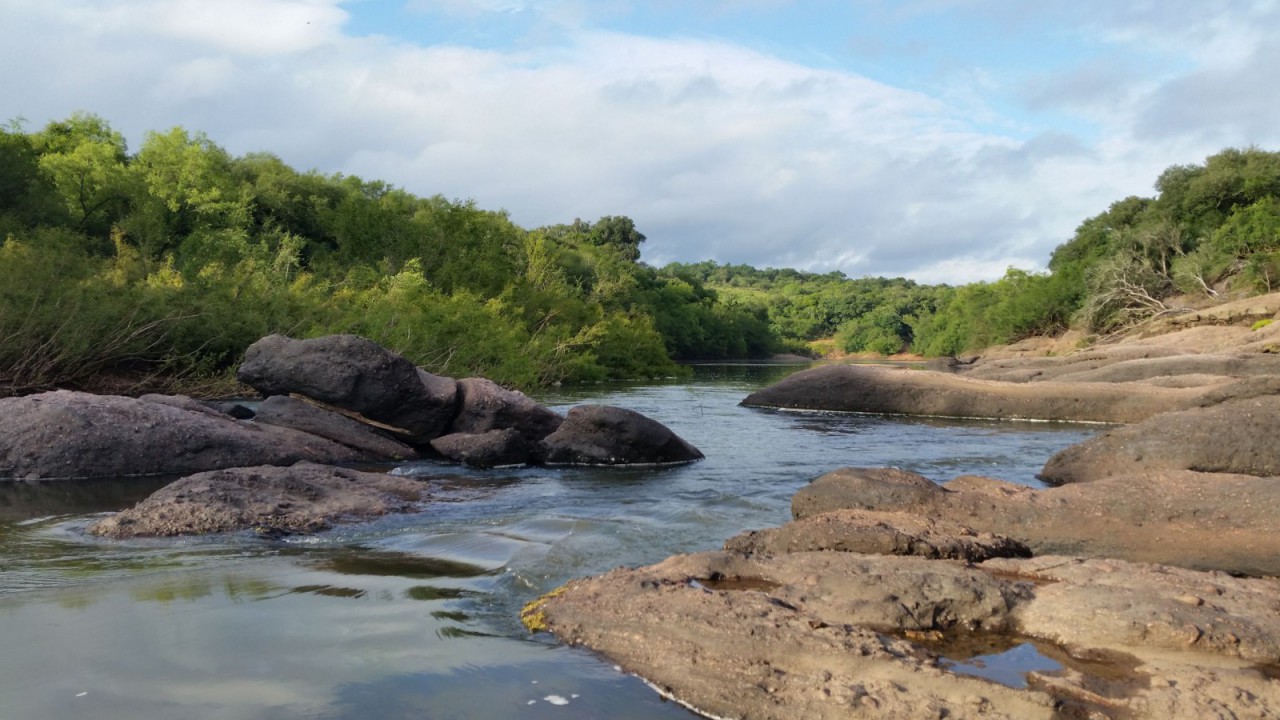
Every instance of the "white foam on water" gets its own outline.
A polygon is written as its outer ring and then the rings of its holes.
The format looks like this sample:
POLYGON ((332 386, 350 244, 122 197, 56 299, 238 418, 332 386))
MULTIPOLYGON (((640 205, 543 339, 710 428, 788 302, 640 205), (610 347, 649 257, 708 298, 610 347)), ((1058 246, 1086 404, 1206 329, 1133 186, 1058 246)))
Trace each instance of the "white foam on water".
POLYGON ((552 705, 563 706, 568 705, 570 701, 562 696, 556 695, 548 695, 542 699, 552 705))

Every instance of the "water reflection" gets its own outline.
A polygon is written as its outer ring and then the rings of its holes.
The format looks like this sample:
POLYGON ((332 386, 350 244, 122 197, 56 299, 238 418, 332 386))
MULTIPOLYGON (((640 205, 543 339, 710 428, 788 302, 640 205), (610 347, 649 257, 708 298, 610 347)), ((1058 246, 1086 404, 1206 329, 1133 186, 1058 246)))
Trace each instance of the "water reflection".
POLYGON ((35 488, 0 487, 0 718, 389 718, 690 717, 689 712, 661 700, 641 683, 582 653, 530 641, 517 618, 522 604, 572 578, 659 560, 676 553, 716 548, 737 532, 786 522, 793 492, 822 473, 845 466, 900 466, 940 480, 975 472, 1031 483, 1048 455, 1098 430, 1090 428, 784 413, 741 408, 744 395, 796 368, 753 366, 697 368, 694 383, 630 384, 558 389, 539 399, 562 410, 583 400, 632 407, 661 421, 707 453, 704 462, 665 468, 524 468, 487 472, 423 461, 396 470, 430 480, 433 502, 419 514, 389 516, 311 537, 272 541, 235 534, 202 539, 106 541, 82 534, 94 513, 126 507, 158 486, 152 479, 35 488))

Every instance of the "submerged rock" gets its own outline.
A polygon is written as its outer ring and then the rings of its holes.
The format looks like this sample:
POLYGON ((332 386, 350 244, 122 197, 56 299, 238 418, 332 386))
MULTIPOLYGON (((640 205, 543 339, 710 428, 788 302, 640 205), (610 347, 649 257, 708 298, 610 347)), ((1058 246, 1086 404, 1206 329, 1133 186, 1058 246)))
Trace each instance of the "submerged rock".
POLYGON ((419 480, 300 462, 290 467, 261 466, 236 468, 200 473, 180 479, 154 493, 134 507, 92 524, 89 533, 115 538, 206 534, 251 529, 270 535, 319 532, 338 522, 375 517, 389 512, 414 512, 426 495, 427 485, 419 480))
POLYGON ((705 455, 661 423, 632 410, 602 405, 583 405, 571 409, 564 421, 556 431, 542 440, 540 453, 548 464, 581 464, 604 465, 683 463, 702 459, 705 455))
POLYGON ((360 414, 369 419, 405 430, 413 441, 424 444, 444 433, 457 411, 457 386, 454 380, 426 373, 404 358, 366 339, 352 335, 335 335, 298 341, 281 335, 272 335, 259 340, 249 347, 236 377, 266 396, 296 393, 360 414))
POLYGON ((1162 414, 1136 424, 1118 428, 1062 450, 1049 459, 1040 475, 1041 479, 1050 484, 1077 483, 1120 475, 1185 470, 1215 473, 1235 473, 1266 477, 1280 477, 1280 395, 1224 402, 1215 406, 1162 414))
POLYGON ((350 463, 369 459, 366 454, 322 438, 284 428, 243 423, 204 407, 187 409, 180 401, 155 402, 116 396, 103 396, 70 391, 57 391, 16 398, 0 399, 0 478, 33 479, 62 479, 187 473, 245 465, 285 465, 304 460, 326 463, 350 463))

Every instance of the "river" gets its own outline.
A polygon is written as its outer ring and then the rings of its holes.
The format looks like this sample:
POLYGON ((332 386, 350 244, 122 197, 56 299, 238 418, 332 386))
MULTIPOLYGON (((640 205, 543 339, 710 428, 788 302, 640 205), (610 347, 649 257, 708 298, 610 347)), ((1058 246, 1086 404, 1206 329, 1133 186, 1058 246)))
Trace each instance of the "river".
POLYGON ((694 716, 587 652, 526 634, 516 617, 523 604, 575 577, 661 560, 674 553, 712 549, 742 530, 778 525, 788 520, 790 496, 823 472, 845 466, 898 466, 942 482, 960 474, 984 474, 1037 486, 1035 475, 1049 455, 1098 431, 1094 427, 1039 423, 972 422, 770 411, 738 407, 743 396, 792 372, 795 366, 699 366, 690 381, 556 389, 537 398, 559 411, 583 402, 622 405, 660 420, 705 452, 705 461, 680 467, 469 470, 432 462, 407 463, 393 472, 431 479, 434 501, 420 514, 394 516, 312 537, 273 541, 244 536, 120 542, 90 538, 82 529, 100 514, 128 506, 159 486, 160 480, 0 485, 0 720, 123 719, 258 720, 272 718, 344 719, 689 718, 694 716))

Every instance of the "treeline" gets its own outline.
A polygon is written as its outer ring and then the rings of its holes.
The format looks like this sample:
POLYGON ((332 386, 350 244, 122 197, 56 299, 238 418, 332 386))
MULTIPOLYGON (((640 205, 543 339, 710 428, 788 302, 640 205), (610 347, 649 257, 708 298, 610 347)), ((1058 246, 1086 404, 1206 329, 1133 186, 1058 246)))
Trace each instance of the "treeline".
POLYGON ((662 273, 638 261, 644 236, 626 216, 527 230, 514 225, 506 214, 439 197, 421 198, 381 181, 297 171, 269 153, 233 157, 205 136, 179 128, 149 133, 136 153, 130 153, 122 136, 98 116, 78 114, 30 133, 15 122, 0 132, 0 382, 10 393, 44 387, 101 384, 103 377, 225 378, 249 343, 274 331, 300 336, 354 332, 396 349, 427 369, 452 376, 484 375, 516 387, 617 377, 635 378, 680 374, 679 359, 764 355, 775 349, 764 311, 724 301, 698 280, 662 273))
POLYGON ((996 282, 930 286, 899 278, 858 278, 706 262, 654 268, 639 261, 644 236, 625 215, 527 230, 472 202, 414 195, 381 181, 297 171, 269 153, 232 156, 203 135, 179 128, 149 133, 136 153, 98 116, 78 114, 30 133, 15 122, 0 132, 0 387, 12 393, 53 386, 100 385, 105 377, 224 380, 249 343, 274 331, 302 337, 351 331, 388 345, 431 371, 454 376, 481 375, 524 388, 557 382, 678 375, 681 361, 762 356, 782 350, 812 353, 831 346, 852 353, 951 355, 1074 327, 1103 336, 1176 308, 1178 296, 1256 293, 1280 288, 1280 152, 1228 149, 1197 165, 1171 167, 1158 178, 1155 198, 1128 197, 1081 224, 1071 239, 1057 248, 1042 274, 1012 269, 996 282))
POLYGON ((922 286, 905 279, 849 279, 840 273, 818 274, 709 263, 669 266, 666 271, 701 281, 723 297, 768 315, 770 327, 783 344, 801 345, 832 336, 841 351, 889 354, 908 350, 928 356, 949 355, 1076 328, 1097 337, 1117 333, 1158 315, 1180 311, 1179 301, 1190 295, 1221 297, 1280 291, 1280 153, 1251 148, 1223 150, 1201 164, 1169 167, 1157 180, 1155 198, 1128 197, 1081 224, 1072 238, 1054 250, 1046 272, 1036 273, 1010 268, 1001 280, 957 286, 922 286))

